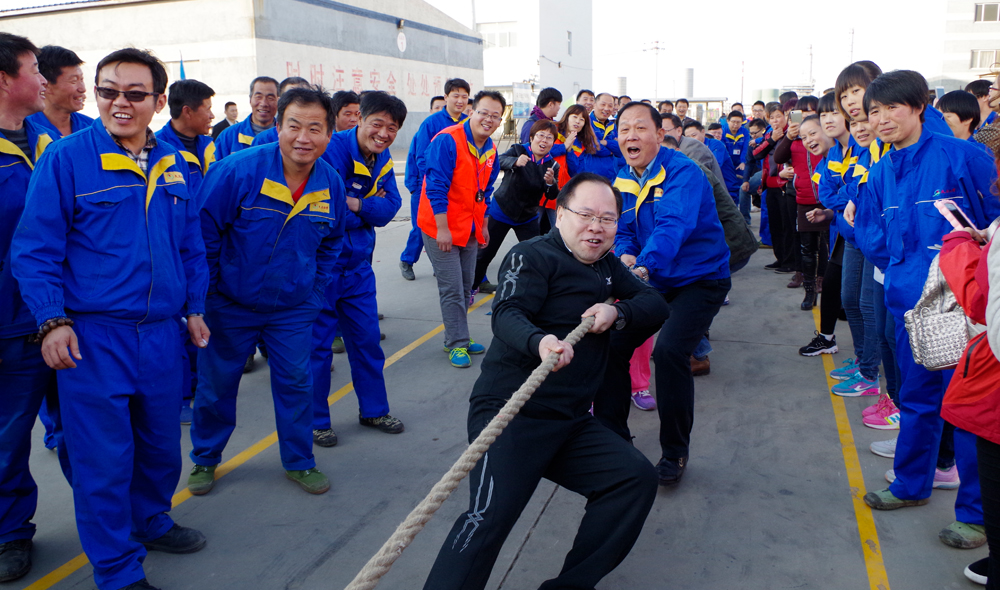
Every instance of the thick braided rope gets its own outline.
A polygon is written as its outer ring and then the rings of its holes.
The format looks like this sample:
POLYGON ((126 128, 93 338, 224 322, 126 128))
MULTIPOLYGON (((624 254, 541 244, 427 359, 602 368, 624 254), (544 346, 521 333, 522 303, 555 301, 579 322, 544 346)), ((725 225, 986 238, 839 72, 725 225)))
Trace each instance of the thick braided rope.
MULTIPOLYGON (((381 577, 385 575, 404 550, 413 540, 444 502, 474 467, 478 461, 546 378, 558 360, 560 353, 552 352, 531 374, 524 384, 515 392, 499 412, 481 432, 444 476, 437 482, 429 493, 411 512, 379 550, 367 563, 345 590, 371 590, 376 587, 381 577)), ((584 319, 563 341, 574 347, 593 325, 595 318, 591 316, 584 319)))

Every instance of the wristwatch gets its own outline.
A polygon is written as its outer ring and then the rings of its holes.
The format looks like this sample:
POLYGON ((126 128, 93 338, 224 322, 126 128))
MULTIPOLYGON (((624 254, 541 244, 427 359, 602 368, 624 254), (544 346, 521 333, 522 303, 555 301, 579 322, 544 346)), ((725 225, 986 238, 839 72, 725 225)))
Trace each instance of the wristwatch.
POLYGON ((626 317, 620 305, 614 304, 613 306, 617 311, 617 319, 613 326, 615 330, 621 330, 625 328, 627 322, 626 317))

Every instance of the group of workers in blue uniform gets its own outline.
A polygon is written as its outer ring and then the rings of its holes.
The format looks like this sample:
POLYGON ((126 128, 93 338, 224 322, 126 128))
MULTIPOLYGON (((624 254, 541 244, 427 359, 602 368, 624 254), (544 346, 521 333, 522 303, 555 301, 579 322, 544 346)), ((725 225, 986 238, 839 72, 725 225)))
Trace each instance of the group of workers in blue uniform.
POLYGON ((101 118, 94 123, 81 116, 82 95, 67 113, 49 116, 46 84, 59 84, 64 73, 82 87, 79 56, 61 47, 52 59, 23 37, 0 32, 1 69, 20 86, 0 102, 0 136, 0 185, 3 189, 0 343, 0 373, 6 400, 0 412, 0 433, 5 441, 0 462, 0 582, 16 579, 30 571, 37 488, 28 469, 31 430, 42 406, 64 474, 72 487, 79 535, 100 590, 151 588, 141 567, 148 550, 190 554, 208 542, 199 531, 176 524, 168 515, 181 468, 179 411, 197 359, 197 384, 191 432, 195 467, 188 481, 192 493, 207 493, 235 422, 236 393, 247 355, 260 340, 268 346, 282 464, 288 477, 309 493, 323 493, 330 484, 313 457, 314 400, 328 397, 330 362, 326 360, 326 391, 313 391, 313 340, 330 342, 317 319, 323 309, 334 309, 346 331, 363 424, 385 432, 402 432, 402 423, 389 415, 379 339, 371 258, 375 227, 388 223, 400 206, 389 149, 407 113, 402 100, 379 91, 350 101, 362 114, 359 126, 334 134, 336 113, 330 96, 316 88, 291 88, 278 100, 278 82, 260 78, 251 85, 252 115, 217 145, 209 138, 213 89, 195 80, 176 81, 168 90, 164 65, 149 53, 131 48, 113 52, 98 63, 95 92, 101 118), (154 134, 148 123, 167 105, 171 121, 154 134), (274 128, 276 141, 250 148, 255 136, 274 128))

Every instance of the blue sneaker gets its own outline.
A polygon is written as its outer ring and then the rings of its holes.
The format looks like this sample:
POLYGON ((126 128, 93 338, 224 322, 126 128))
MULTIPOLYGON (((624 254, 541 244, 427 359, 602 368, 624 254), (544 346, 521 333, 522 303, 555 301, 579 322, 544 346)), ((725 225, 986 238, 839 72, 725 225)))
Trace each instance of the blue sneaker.
POLYGON ((449 358, 452 365, 457 368, 469 368, 472 364, 470 356, 465 348, 455 348, 450 350, 449 354, 449 358))
POLYGON ((859 369, 856 358, 851 358, 843 361, 844 366, 838 369, 835 369, 830 372, 830 376, 834 379, 843 381, 848 380, 855 376, 858 373, 859 369))
POLYGON ((873 380, 866 379, 858 373, 853 377, 831 388, 831 393, 844 397, 875 396, 879 395, 879 386, 877 378, 873 380))
POLYGON ((188 403, 184 403, 181 407, 180 414, 180 424, 185 425, 191 425, 193 418, 193 409, 188 403))
MULTIPOLYGON (((484 345, 477 343, 470 339, 469 344, 466 350, 468 354, 473 354, 473 355, 485 353, 486 349, 484 345)), ((445 346, 443 351, 450 353, 452 349, 445 346)))

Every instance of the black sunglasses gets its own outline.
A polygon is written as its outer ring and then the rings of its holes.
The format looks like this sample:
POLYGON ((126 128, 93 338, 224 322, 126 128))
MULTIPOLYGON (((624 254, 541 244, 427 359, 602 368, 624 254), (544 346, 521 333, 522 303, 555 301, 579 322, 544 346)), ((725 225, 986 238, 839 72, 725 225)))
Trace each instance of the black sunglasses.
POLYGON ((127 101, 134 103, 143 102, 149 96, 157 97, 160 93, 150 92, 146 92, 138 90, 132 90, 122 91, 110 88, 102 87, 95 87, 97 94, 102 98, 108 100, 115 100, 120 94, 124 96, 127 101))

